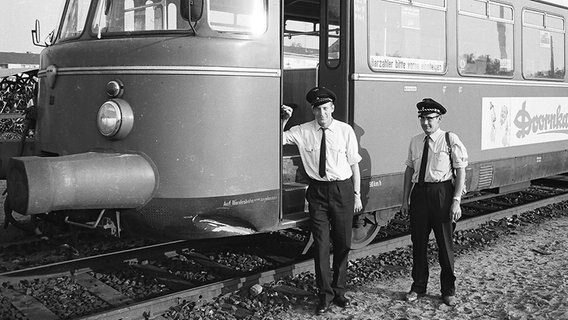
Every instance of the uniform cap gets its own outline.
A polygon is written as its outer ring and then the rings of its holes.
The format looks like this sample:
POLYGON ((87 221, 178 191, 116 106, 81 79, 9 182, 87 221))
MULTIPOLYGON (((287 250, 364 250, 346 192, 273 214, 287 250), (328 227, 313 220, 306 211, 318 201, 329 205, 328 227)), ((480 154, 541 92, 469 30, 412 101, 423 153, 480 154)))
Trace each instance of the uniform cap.
POLYGON ((321 105, 328 102, 334 102, 336 98, 336 96, 334 92, 324 87, 313 87, 306 95, 306 100, 314 107, 321 105))
POLYGON ((424 98, 423 100, 417 103, 418 114, 419 113, 437 113, 441 115, 445 114, 447 111, 441 104, 430 98, 424 98))

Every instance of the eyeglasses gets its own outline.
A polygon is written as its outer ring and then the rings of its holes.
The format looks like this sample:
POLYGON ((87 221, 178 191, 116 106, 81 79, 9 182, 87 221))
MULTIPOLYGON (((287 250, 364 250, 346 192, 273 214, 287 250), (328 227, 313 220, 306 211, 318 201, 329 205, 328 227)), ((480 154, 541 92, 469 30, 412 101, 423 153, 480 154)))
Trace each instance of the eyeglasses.
POLYGON ((420 116, 422 115, 418 116, 418 117, 421 121, 425 120, 429 121, 429 122, 434 120, 435 119, 439 118, 439 114, 438 116, 420 116))

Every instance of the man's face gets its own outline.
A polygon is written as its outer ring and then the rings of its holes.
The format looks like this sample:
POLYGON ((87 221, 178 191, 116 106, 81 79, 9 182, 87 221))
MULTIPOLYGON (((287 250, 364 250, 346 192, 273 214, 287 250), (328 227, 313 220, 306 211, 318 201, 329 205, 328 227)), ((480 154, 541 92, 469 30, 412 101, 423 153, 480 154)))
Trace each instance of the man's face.
POLYGON ((314 107, 312 107, 312 111, 314 115, 316 120, 320 126, 325 127, 329 126, 332 120, 332 114, 334 111, 334 106, 332 102, 328 102, 321 105, 314 107))
POLYGON ((432 113, 421 113, 418 117, 422 128, 424 132, 428 135, 432 134, 433 133, 438 130, 439 126, 440 126, 441 116, 440 114, 434 112, 432 113))

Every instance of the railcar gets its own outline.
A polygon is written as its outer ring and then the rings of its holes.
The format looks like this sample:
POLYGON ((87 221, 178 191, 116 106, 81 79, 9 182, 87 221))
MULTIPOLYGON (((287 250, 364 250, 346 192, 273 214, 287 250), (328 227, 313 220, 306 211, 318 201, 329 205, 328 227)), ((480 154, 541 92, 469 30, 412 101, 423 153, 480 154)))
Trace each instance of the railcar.
POLYGON ((304 195, 307 181, 296 148, 281 145, 280 104, 294 105, 295 111, 287 127, 313 119, 304 94, 315 85, 331 88, 337 95, 334 117, 353 125, 360 144, 363 212, 354 218, 353 248, 365 246, 399 209, 409 138, 420 131, 414 104, 425 97, 432 97, 448 108, 441 127, 457 133, 468 148, 467 190, 490 189, 501 193, 527 184, 533 179, 568 171, 568 84, 566 80, 566 7, 551 1, 521 0, 283 0, 67 0, 59 26, 53 33, 41 55, 36 141, 32 155, 11 157, 7 171, 9 209, 22 214, 63 214, 68 223, 92 228, 103 220, 139 235, 183 239, 244 235, 308 225, 304 195))

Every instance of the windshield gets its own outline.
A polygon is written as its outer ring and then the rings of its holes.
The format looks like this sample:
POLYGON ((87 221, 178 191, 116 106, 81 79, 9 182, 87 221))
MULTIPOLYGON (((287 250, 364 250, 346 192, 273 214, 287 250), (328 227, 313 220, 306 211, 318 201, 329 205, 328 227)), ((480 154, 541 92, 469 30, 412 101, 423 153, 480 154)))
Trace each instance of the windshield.
MULTIPOLYGON (((104 34, 167 31, 179 31, 190 30, 188 3, 194 3, 190 0, 68 0, 65 9, 58 41, 76 38, 82 35, 85 29, 87 20, 92 21, 90 29, 91 33, 97 35, 100 39, 104 34), (96 2, 95 10, 92 19, 88 19, 90 6, 92 1, 96 2)), ((267 6, 266 0, 208 0, 203 8, 203 16, 207 17, 208 27, 218 32, 231 33, 245 33, 257 35, 266 31, 268 23, 267 6)), ((192 21, 193 25, 197 21, 192 21)))
MULTIPOLYGON (((189 30, 188 12, 183 12, 188 10, 187 2, 191 0, 98 0, 98 3, 91 29, 94 34, 102 35, 108 33, 157 31, 170 30, 189 30)), ((266 0, 209 0, 206 7, 209 27, 214 30, 221 32, 245 33, 258 34, 264 32, 267 26, 266 0)))
POLYGON ((222 32, 248 33, 253 34, 261 34, 266 31, 267 25, 267 12, 265 0, 209 0, 208 17, 210 28, 217 31, 222 32))
POLYGON ((63 20, 62 25, 61 33, 59 39, 64 40, 77 37, 81 35, 84 29, 89 7, 90 0, 69 0, 67 6, 65 9, 65 15, 63 20))
POLYGON ((180 0, 99 0, 93 21, 92 28, 92 32, 99 35, 108 33, 129 32, 138 32, 168 30, 187 30, 190 28, 187 16, 184 18, 180 9, 180 0))

